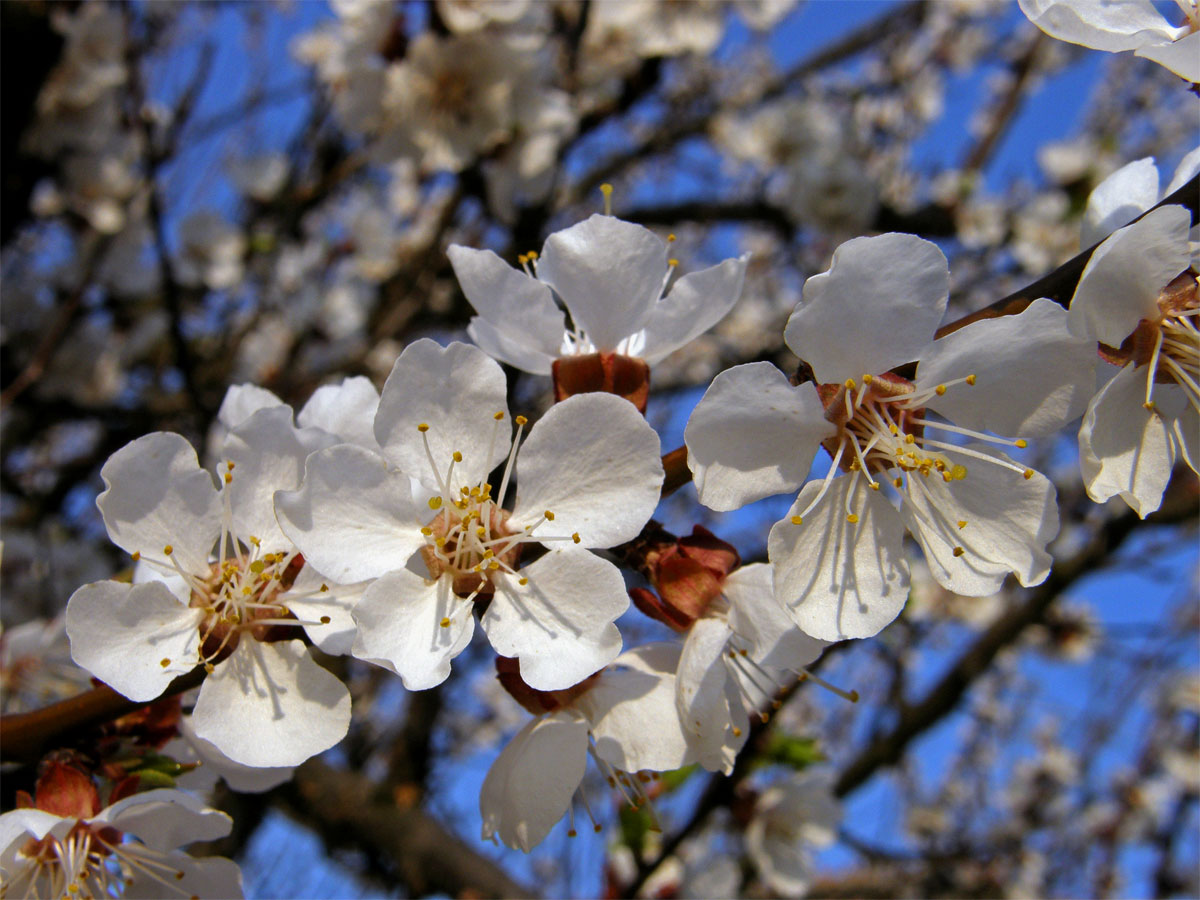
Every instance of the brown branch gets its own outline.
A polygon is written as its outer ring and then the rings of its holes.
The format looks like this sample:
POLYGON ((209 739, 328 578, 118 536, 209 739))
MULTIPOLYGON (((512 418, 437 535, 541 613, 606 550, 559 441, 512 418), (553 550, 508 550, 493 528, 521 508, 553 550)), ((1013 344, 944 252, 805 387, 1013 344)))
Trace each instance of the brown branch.
POLYGON ((276 791, 290 815, 312 828, 331 846, 351 846, 375 853, 394 864, 398 874, 411 896, 439 893, 455 897, 534 897, 536 893, 512 880, 498 864, 480 854, 421 809, 401 806, 389 799, 378 798, 373 780, 355 772, 335 769, 314 758, 296 769, 293 780, 276 791))
MULTIPOLYGON (((0 716, 0 758, 7 762, 35 762, 45 753, 81 732, 145 707, 148 703, 131 701, 104 684, 86 692, 31 712, 0 716)), ((175 678, 161 696, 165 697, 181 693, 199 685, 206 675, 204 667, 198 667, 191 672, 175 678)))
POLYGON ((961 167, 965 172, 977 172, 983 169, 999 145, 1001 139, 1015 118, 1034 74, 1038 72, 1039 57, 1046 42, 1046 35, 1039 30, 1034 30, 1026 48, 1009 66, 1013 79, 1006 93, 993 108, 985 128, 977 141, 968 151, 961 167))

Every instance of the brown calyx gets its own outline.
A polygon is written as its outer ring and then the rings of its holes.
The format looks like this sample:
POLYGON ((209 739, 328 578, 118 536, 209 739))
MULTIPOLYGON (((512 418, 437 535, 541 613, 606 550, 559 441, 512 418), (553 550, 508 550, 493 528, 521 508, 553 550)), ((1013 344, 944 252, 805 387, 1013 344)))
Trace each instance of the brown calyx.
POLYGON ((498 681, 521 706, 534 715, 540 715, 554 711, 570 704, 589 689, 599 677, 600 672, 593 673, 581 682, 569 688, 552 691, 542 691, 532 688, 520 677, 518 659, 497 656, 495 663, 498 681))
MULTIPOLYGON (((472 554, 457 567, 452 566, 440 557, 431 544, 426 544, 420 551, 432 579, 437 579, 448 572, 453 575, 452 591, 459 597, 468 597, 474 594, 481 600, 489 599, 496 591, 486 571, 477 573, 470 570, 477 564, 483 561, 480 555, 472 554)), ((457 534, 461 536, 461 517, 457 511, 443 507, 428 525, 432 532, 432 539, 446 539, 440 555, 453 557, 460 537, 449 535, 458 526, 457 534)), ((492 538, 511 536, 519 533, 506 526, 511 513, 489 502, 488 527, 492 538)), ((509 548, 493 557, 503 567, 515 569, 521 555, 523 544, 515 541, 509 548)), ((477 527, 474 518, 467 527, 477 527)))
MULTIPOLYGON (((1161 316, 1155 320, 1141 319, 1131 334, 1117 348, 1101 343, 1097 345, 1098 355, 1107 362, 1121 368, 1132 362, 1139 367, 1149 364, 1161 329, 1162 321, 1200 307, 1200 287, 1195 273, 1190 269, 1177 276, 1161 290, 1156 301, 1161 316)), ((1171 382, 1171 377, 1163 372, 1155 372, 1155 382, 1171 382)))
POLYGON ((740 558, 735 548, 702 526, 695 525, 691 534, 668 544, 663 538, 671 536, 660 528, 656 533, 657 540, 647 552, 641 569, 656 590, 657 594, 643 588, 630 589, 631 599, 642 612, 678 631, 686 630, 696 619, 700 618, 721 595, 725 578, 740 565, 740 558))
POLYGON ((641 413, 645 413, 649 389, 649 366, 643 359, 611 353, 594 353, 582 355, 557 358, 552 365, 552 374, 556 403, 574 395, 592 392, 603 392, 615 394, 629 400, 641 413))
MULTIPOLYGON (((205 636, 200 649, 203 658, 214 665, 233 653, 243 633, 248 631, 255 639, 266 643, 294 638, 291 626, 276 624, 254 624, 255 619, 296 618, 277 598, 291 588, 303 564, 303 557, 297 554, 284 570, 272 595, 275 599, 269 602, 277 604, 273 609, 252 609, 241 621, 231 622, 222 621, 220 612, 209 612, 200 625, 200 633, 205 636)), ((220 609, 224 604, 217 601, 221 590, 222 578, 219 566, 214 562, 202 593, 193 590, 189 603, 192 608, 208 609, 214 607, 220 609)), ((264 577, 258 582, 252 595, 246 599, 259 603, 269 581, 264 577)))

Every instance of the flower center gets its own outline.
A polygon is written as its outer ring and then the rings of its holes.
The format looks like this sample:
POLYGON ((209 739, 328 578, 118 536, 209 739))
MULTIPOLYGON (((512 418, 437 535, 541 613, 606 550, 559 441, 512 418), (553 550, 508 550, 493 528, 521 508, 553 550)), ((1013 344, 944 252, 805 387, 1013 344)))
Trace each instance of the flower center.
MULTIPOLYGON (((518 530, 508 523, 511 513, 502 506, 511 478, 520 441, 527 419, 518 415, 515 419, 518 428, 505 463, 499 489, 496 493, 485 475, 476 483, 465 483, 455 470, 466 459, 461 451, 455 449, 444 468, 438 465, 429 442, 430 425, 423 423, 418 425, 436 492, 428 501, 429 508, 435 512, 434 518, 420 528, 426 540, 421 555, 432 579, 450 577, 455 595, 468 601, 489 598, 495 593, 497 577, 514 576, 521 587, 529 583, 527 578, 518 574, 517 567, 525 544, 564 541, 580 542, 580 535, 556 536, 534 533, 543 525, 554 520, 555 514, 547 509, 537 521, 518 530)), ((507 415, 502 411, 494 413, 484 472, 492 470, 500 425, 507 415)), ((442 627, 449 627, 452 616, 441 621, 442 627)))
POLYGON ((1200 410, 1200 332, 1195 324, 1200 312, 1200 287, 1195 274, 1188 270, 1177 277, 1161 291, 1156 301, 1161 315, 1157 321, 1142 319, 1118 349, 1100 344, 1098 350, 1101 357, 1112 364, 1123 367, 1132 361, 1138 368, 1146 367, 1145 409, 1156 409, 1153 393, 1155 384, 1176 384, 1183 390, 1191 406, 1200 410))
POLYGON ((186 874, 166 860, 166 854, 155 851, 139 843, 125 843, 121 832, 111 827, 100 827, 79 820, 62 840, 51 835, 39 840, 30 840, 19 853, 29 862, 13 873, 5 886, 6 891, 18 896, 61 897, 120 897, 135 880, 151 881, 157 886, 155 896, 191 896, 191 892, 180 885, 186 874))

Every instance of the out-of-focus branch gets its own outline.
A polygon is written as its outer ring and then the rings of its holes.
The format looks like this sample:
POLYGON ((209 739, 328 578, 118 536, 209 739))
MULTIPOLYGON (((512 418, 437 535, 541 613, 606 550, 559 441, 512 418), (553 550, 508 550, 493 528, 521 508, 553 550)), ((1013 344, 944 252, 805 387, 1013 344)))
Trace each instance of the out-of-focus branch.
MULTIPOLYGON (((1082 549, 1068 558, 1056 560, 1046 581, 1034 588, 1026 600, 993 623, 921 699, 901 711, 895 726, 868 746, 842 771, 835 788, 837 796, 845 796, 861 785, 880 769, 893 764, 900 759, 910 742, 951 712, 977 678, 988 670, 998 653, 1015 642, 1027 627, 1038 622, 1056 598, 1079 579, 1101 567, 1137 527, 1140 520, 1134 512, 1127 510, 1099 526, 1082 549)), ((1190 479, 1175 478, 1160 510, 1147 519, 1151 524, 1170 524, 1184 521, 1196 516, 1196 496, 1190 479)))
POLYGON ((1019 54, 1010 65, 1011 82, 1006 92, 992 108, 987 122, 976 142, 971 146, 964 158, 962 169, 967 172, 978 172, 984 168, 998 147, 1002 138, 1014 120, 1024 98, 1033 76, 1038 70, 1039 57, 1046 42, 1046 35, 1039 30, 1034 30, 1023 53, 1019 54))
POLYGON ((296 769, 294 779, 275 793, 290 814, 316 831, 329 845, 359 847, 378 854, 393 863, 410 896, 440 893, 455 897, 533 897, 536 893, 512 880, 497 864, 474 850, 420 808, 401 808, 389 799, 378 799, 374 782, 359 773, 337 770, 314 758, 296 769))

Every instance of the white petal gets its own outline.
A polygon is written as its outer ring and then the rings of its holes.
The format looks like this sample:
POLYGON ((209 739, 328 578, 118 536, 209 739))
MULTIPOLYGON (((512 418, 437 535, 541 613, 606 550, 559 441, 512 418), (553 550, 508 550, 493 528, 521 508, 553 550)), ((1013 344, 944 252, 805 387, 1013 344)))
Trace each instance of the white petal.
POLYGON ((482 319, 499 332, 511 339, 519 339, 531 352, 551 358, 557 357, 562 345, 565 328, 564 317, 554 301, 550 290, 545 284, 510 266, 489 250, 478 250, 452 244, 447 253, 464 295, 482 319))
POLYGON ((1189 265, 1188 233, 1190 226, 1190 214, 1183 206, 1167 206, 1152 211, 1138 221, 1115 232, 1096 249, 1083 272, 1069 309, 1069 327, 1075 336, 1099 341, 1114 347, 1119 346, 1143 318, 1155 320, 1159 317, 1157 298, 1161 289, 1189 265))
POLYGON ((827 641, 871 637, 898 616, 907 599, 909 571, 903 550, 904 526, 898 513, 881 494, 868 489, 863 478, 837 475, 819 505, 803 517, 802 525, 794 525, 789 518, 802 512, 822 487, 817 481, 806 484, 786 517, 771 528, 767 550, 775 572, 776 597, 789 609, 794 621, 810 636, 827 641), (847 508, 860 518, 854 525, 847 521, 847 508))
POLYGON ((135 440, 111 456, 100 471, 107 488, 96 500, 109 535, 115 544, 128 552, 162 560, 164 546, 171 544, 176 561, 189 573, 207 573, 209 556, 220 532, 221 503, 211 475, 200 468, 195 451, 185 439, 174 433, 156 432, 135 440))
POLYGON ((433 489, 438 484, 425 447, 426 438, 439 474, 444 475, 456 450, 465 458, 456 465, 452 492, 462 485, 479 483, 508 453, 512 428, 507 416, 506 380, 500 365, 474 346, 455 342, 444 348, 432 340, 421 339, 404 348, 383 388, 374 433, 387 458, 405 473, 433 489), (493 457, 487 455, 494 429, 495 435, 493 457), (430 427, 423 437, 417 425, 426 424, 430 427), (504 421, 496 422, 494 414, 504 412, 504 421))
POLYGON ((325 385, 317 389, 297 415, 297 424, 304 428, 319 428, 336 436, 342 441, 356 444, 374 450, 379 450, 374 434, 373 424, 379 402, 379 394, 370 380, 363 376, 347 377, 339 385, 325 385))
POLYGON ((739 258, 726 260, 717 265, 684 276, 675 283, 666 297, 656 304, 645 326, 645 341, 641 356, 652 365, 705 332, 722 319, 730 311, 741 295, 749 253, 739 258))
POLYGON ((133 585, 105 581, 81 586, 69 599, 65 617, 73 661, 121 694, 135 701, 148 701, 159 697, 173 679, 192 670, 198 663, 199 627, 204 612, 182 605, 162 581, 133 585))
POLYGON ((518 453, 516 468, 518 491, 511 522, 517 528, 539 521, 545 510, 551 510, 556 518, 540 528, 540 533, 568 535, 579 533, 583 547, 607 548, 636 537, 657 506, 664 476, 659 437, 634 406, 623 398, 601 392, 575 395, 553 406, 535 425, 518 453))
POLYGON ((762 666, 795 670, 810 664, 820 656, 827 643, 811 637, 798 628, 786 609, 775 597, 772 566, 756 563, 743 566, 731 573, 724 582, 723 593, 730 603, 729 624, 756 662, 762 666))
POLYGON ((229 834, 233 821, 226 813, 210 808, 198 797, 174 789, 158 789, 130 796, 101 811, 92 821, 107 824, 119 830, 136 836, 147 846, 160 852, 174 849, 196 841, 211 841, 229 834))
POLYGON ((1093 0, 1019 0, 1019 5, 1027 17, 1044 32, 1057 39, 1111 52, 1135 49, 1150 40, 1171 36, 1173 32, 1163 15, 1156 10, 1150 0, 1116 0, 1112 2, 1098 3, 1093 0))
POLYGON ((485 840, 497 835, 505 845, 528 852, 541 841, 566 812, 585 772, 588 741, 588 727, 586 721, 574 711, 563 710, 550 715, 534 719, 518 732, 492 764, 482 786, 480 800, 482 835, 485 840))
POLYGON ((536 690, 555 690, 571 687, 611 662, 621 650, 621 636, 613 623, 628 607, 629 601, 620 572, 614 565, 583 549, 554 550, 518 572, 529 581, 523 587, 513 575, 497 578, 498 588, 481 623, 497 654, 519 658, 521 678, 536 690))
POLYGON ((343 585, 328 580, 311 565, 305 565, 297 576, 292 588, 279 598, 303 621, 320 622, 323 616, 329 619, 327 623, 305 626, 305 631, 316 646, 324 652, 333 655, 348 655, 357 633, 351 613, 352 608, 360 600, 367 583, 343 585))
POLYGON ((192 716, 196 734, 213 743, 223 753, 243 765, 267 767, 294 766, 338 743, 345 736, 350 720, 350 697, 344 683, 313 661, 302 642, 295 640, 265 644, 245 637, 230 657, 217 665, 202 685, 192 716))
MULTIPOLYGON (((931 573, 941 586, 962 596, 986 596, 999 590, 1006 576, 1012 573, 1024 587, 1040 583, 1047 577, 1052 560, 1045 547, 1057 533, 1059 524, 1053 484, 1037 471, 1028 479, 1017 471, 962 456, 969 473, 963 480, 947 482, 935 474, 927 479, 911 475, 901 510, 910 531, 923 547, 931 573), (954 556, 954 547, 963 547, 961 555, 954 556)), ((974 444, 970 449, 1005 461, 1008 457, 988 445, 974 444)))
POLYGON ((581 327, 599 351, 613 351, 621 340, 644 327, 660 295, 667 271, 666 247, 662 240, 644 227, 608 216, 594 215, 581 223, 549 236, 537 265, 538 278, 556 291, 567 307, 577 328, 581 327))
POLYGON ((513 366, 524 371, 539 375, 551 375, 552 365, 562 348, 561 337, 559 346, 553 354, 530 349, 521 335, 517 335, 499 329, 486 319, 478 316, 472 318, 467 329, 468 334, 478 347, 495 359, 513 366))
POLYGON ((224 780, 235 791, 243 793, 260 793, 291 780, 294 767, 255 767, 245 766, 230 759, 211 743, 196 735, 189 715, 180 718, 180 731, 202 765, 224 780))
POLYGON ((892 234, 853 239, 837 247, 829 271, 809 278, 804 284, 802 301, 790 317, 785 330, 785 342, 803 360, 811 365, 819 383, 837 383, 887 371, 900 364, 917 360, 929 344, 946 308, 950 275, 945 257, 937 246, 912 235, 892 234))
POLYGON ((419 527, 434 514, 413 501, 408 477, 389 470, 385 459, 363 448, 348 444, 335 446, 312 455, 307 462, 304 480, 298 492, 281 492, 275 496, 275 507, 280 527, 304 555, 306 561, 334 581, 345 584, 369 580, 405 566, 409 558, 425 543, 419 527))
POLYGON ((468 645, 475 628, 472 606, 453 594, 449 576, 430 582, 404 568, 386 575, 372 583, 352 613, 359 630, 352 652, 357 657, 387 668, 399 675, 408 690, 424 690, 442 683, 450 673, 452 660, 468 645), (451 624, 445 628, 440 625, 444 618, 450 618, 451 624))
POLYGON ((217 415, 218 421, 228 429, 235 428, 260 409, 284 405, 282 400, 271 391, 252 384, 232 385, 227 390, 217 415))
POLYGON ((1068 312, 1050 299, 1037 299, 1020 314, 977 321, 936 341, 917 367, 916 387, 919 391, 975 373, 977 383, 951 385, 942 396, 931 397, 927 405, 952 422, 968 428, 1009 436, 1031 437, 1053 433, 1082 414, 1095 388, 1096 343, 1071 336, 1067 326, 1068 312))
POLYGON ((1088 197, 1081 228, 1081 247, 1090 247, 1102 240, 1117 229, 1127 224, 1157 203, 1159 199, 1159 174, 1153 157, 1147 157, 1127 164, 1110 175, 1095 188, 1088 197))
POLYGON ((738 752, 748 736, 748 719, 739 701, 730 701, 727 683, 730 677, 724 659, 727 644, 732 635, 727 622, 708 617, 697 620, 690 628, 685 639, 676 679, 676 713, 692 741, 697 760, 706 769, 730 774, 738 752), (736 736, 733 731, 736 726, 742 734, 736 736))
MULTIPOLYGON (((1094 501, 1101 503, 1118 494, 1141 518, 1158 509, 1174 463, 1174 456, 1170 421, 1144 408, 1146 368, 1138 369, 1131 363, 1122 369, 1095 397, 1084 416, 1079 433, 1080 464, 1087 492, 1094 501)), ((1165 385, 1155 385, 1155 397, 1159 395, 1165 385)))
POLYGON ((1135 55, 1149 59, 1163 66, 1186 81, 1193 84, 1200 82, 1200 32, 1194 32, 1177 40, 1143 45, 1135 51, 1135 55))
MULTIPOLYGON (((251 536, 258 537, 264 552, 290 549, 291 543, 277 524, 273 503, 274 492, 295 490, 299 487, 304 473, 305 462, 309 455, 336 442, 334 435, 315 428, 298 429, 293 425, 291 407, 280 406, 259 410, 229 433, 222 450, 223 459, 236 463, 230 480, 223 489, 229 492, 234 534, 244 541, 251 536)), ((219 465, 217 470, 224 475, 225 465, 219 465)))
POLYGON ((1200 172, 1200 147, 1197 147, 1183 157, 1164 192, 1164 196, 1169 196, 1182 187, 1200 172))
POLYGON ((690 762, 689 745, 675 711, 675 672, 653 673, 640 669, 610 667, 576 703, 589 719, 597 755, 611 765, 626 772, 674 770, 690 762))
POLYGON ((806 477, 821 440, 833 435, 837 429, 825 419, 823 407, 813 384, 806 383, 794 388, 779 370, 766 362, 738 366, 718 374, 689 418, 685 431, 688 459, 700 502, 714 510, 729 511, 770 495, 796 490, 806 477))
POLYGON ((9 850, 18 840, 24 845, 26 836, 30 835, 40 840, 60 823, 65 823, 62 830, 66 831, 72 823, 54 814, 34 808, 18 808, 0 815, 0 854, 7 856, 9 850))
MULTIPOLYGON (((232 900, 243 897, 241 871, 237 864, 231 860, 220 857, 197 858, 181 852, 168 855, 162 862, 174 868, 179 875, 171 880, 171 888, 179 892, 178 896, 213 898, 232 900)), ((163 884, 159 878, 139 872, 134 877, 133 883, 124 885, 121 896, 130 900, 160 900, 163 895, 163 884)))

